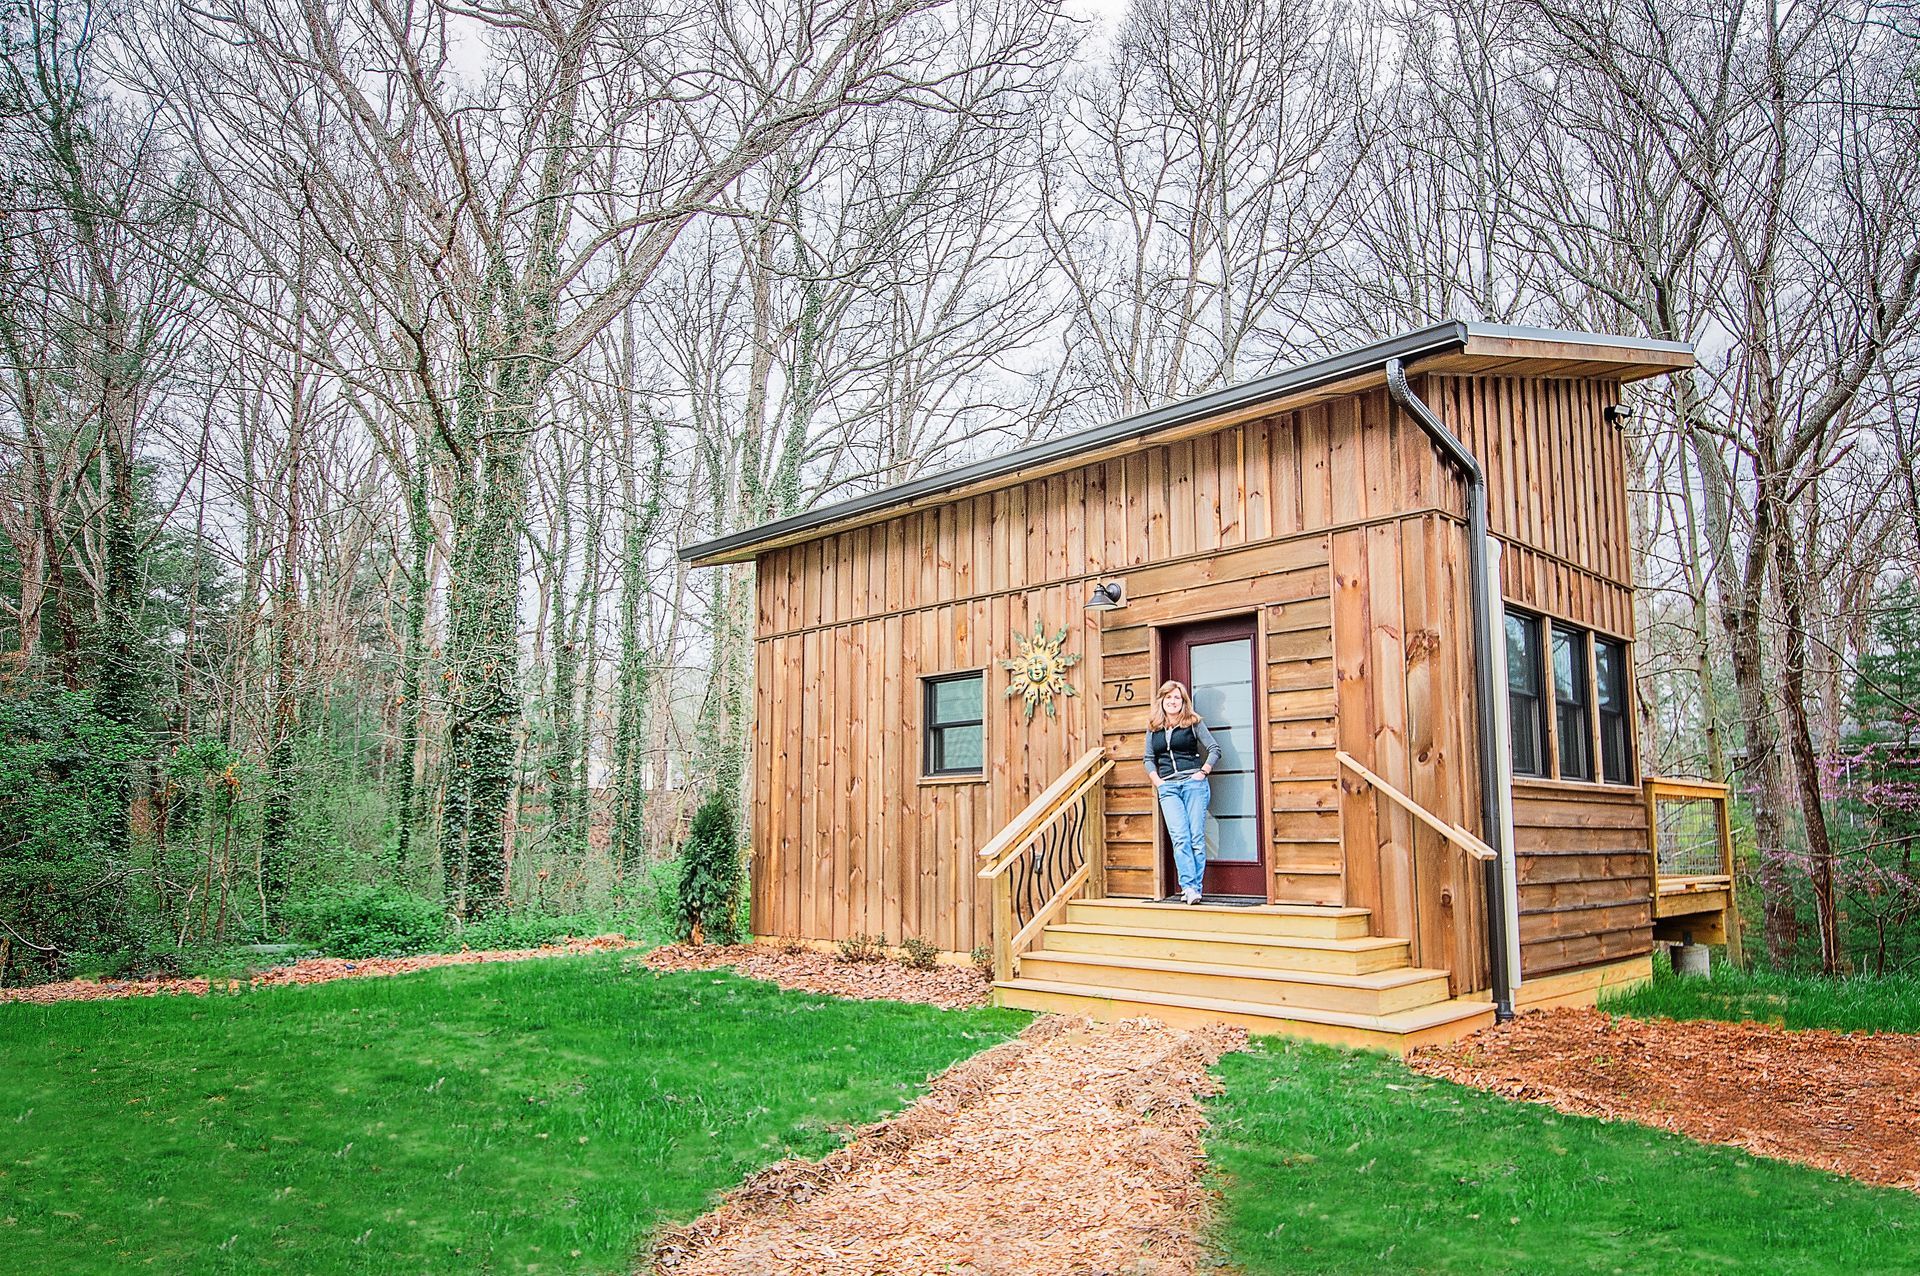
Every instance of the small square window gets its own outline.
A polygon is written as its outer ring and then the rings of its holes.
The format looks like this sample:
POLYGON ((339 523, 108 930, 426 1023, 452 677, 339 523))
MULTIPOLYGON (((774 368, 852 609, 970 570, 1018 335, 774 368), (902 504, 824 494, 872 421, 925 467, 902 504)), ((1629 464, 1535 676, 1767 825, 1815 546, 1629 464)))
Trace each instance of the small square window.
POLYGON ((984 673, 971 672, 924 679, 924 719, 923 774, 930 776, 981 774, 984 766, 984 673))

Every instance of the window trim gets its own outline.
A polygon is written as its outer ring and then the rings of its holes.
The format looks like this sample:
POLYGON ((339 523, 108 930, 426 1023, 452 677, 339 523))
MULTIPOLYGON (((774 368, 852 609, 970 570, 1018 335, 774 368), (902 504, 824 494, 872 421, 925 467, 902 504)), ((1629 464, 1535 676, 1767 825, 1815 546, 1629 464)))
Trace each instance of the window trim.
MULTIPOLYGON (((1620 789, 1639 788, 1637 725, 1633 709, 1632 640, 1521 606, 1510 605, 1502 599, 1503 623, 1500 641, 1505 642, 1504 617, 1511 616, 1532 625, 1537 647, 1537 668, 1540 690, 1536 702, 1541 771, 1520 771, 1509 749, 1509 770, 1515 782, 1620 789), (1561 717, 1552 641, 1558 631, 1576 640, 1576 667, 1584 674, 1586 703, 1582 717, 1591 777, 1566 776, 1561 765, 1561 717), (1626 775, 1615 779, 1606 772, 1600 707, 1599 648, 1604 643, 1620 652, 1623 701, 1622 712, 1626 775)), ((1511 712, 1511 670, 1508 691, 1511 712)))
POLYGON ((1633 702, 1628 645, 1624 640, 1590 631, 1589 642, 1594 677, 1592 691, 1596 724, 1596 776, 1599 783, 1630 787, 1637 785, 1637 769, 1635 753, 1633 702), (1599 677, 1601 652, 1604 646, 1617 654, 1621 702, 1616 715, 1620 724, 1621 760, 1624 776, 1616 778, 1609 774, 1607 763, 1607 713, 1603 705, 1603 694, 1599 677))
POLYGON ((1506 642, 1506 626, 1508 618, 1520 621, 1528 627, 1533 658, 1534 691, 1530 695, 1532 702, 1531 735, 1537 769, 1523 770, 1519 767, 1513 746, 1513 671, 1509 665, 1506 691, 1509 709, 1509 768, 1513 776, 1531 779, 1551 778, 1551 739, 1548 733, 1549 715, 1545 712, 1547 679, 1544 668, 1543 618, 1538 614, 1511 607, 1503 607, 1501 639, 1506 642))
POLYGON ((983 778, 985 773, 986 671, 984 667, 951 671, 921 676, 921 780, 937 780, 983 778), (936 741, 945 730, 968 726, 980 726, 982 735, 982 763, 976 767, 935 768, 936 741), (975 678, 980 686, 980 717, 976 719, 937 720, 935 716, 936 689, 940 684, 975 678))
POLYGON ((1553 685, 1554 720, 1556 729, 1555 771, 1557 777, 1570 782, 1593 783, 1597 780, 1596 735, 1596 719, 1592 681, 1592 649, 1591 632, 1579 626, 1557 620, 1552 623, 1548 658, 1549 678, 1553 685), (1577 708, 1586 729, 1582 732, 1587 775, 1566 775, 1564 750, 1558 747, 1561 743, 1558 729, 1563 713, 1563 706, 1568 709, 1577 708), (1563 701, 1560 694, 1556 660, 1552 648, 1563 634, 1572 645, 1572 659, 1579 699, 1563 701))

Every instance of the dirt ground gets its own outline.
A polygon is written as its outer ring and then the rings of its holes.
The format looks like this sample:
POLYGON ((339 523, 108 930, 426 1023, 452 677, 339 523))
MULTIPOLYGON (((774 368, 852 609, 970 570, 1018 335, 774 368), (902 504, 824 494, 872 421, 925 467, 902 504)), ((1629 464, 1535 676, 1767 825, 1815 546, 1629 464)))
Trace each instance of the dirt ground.
POLYGON ((1546 1104, 1564 1112, 1637 1122, 1850 1176, 1873 1184, 1920 1190, 1920 1036, 1793 1031, 1749 1023, 1620 1020, 1593 1010, 1554 1010, 1527 1014, 1449 1045, 1420 1049, 1407 1059, 1415 1070, 1516 1099, 1546 1104))
MULTIPOLYGON (((636 942, 614 934, 527 949, 511 950, 478 950, 395 958, 311 958, 263 971, 244 982, 253 987, 314 984, 347 978, 390 976, 445 966, 495 962, 511 962, 585 953, 619 951, 640 946, 636 942)), ((211 990, 208 978, 197 978, 92 981, 74 980, 0 990, 0 1004, 11 1002, 38 1004, 166 995, 205 995, 211 990)), ((227 991, 238 990, 243 981, 222 980, 217 983, 227 991)))
POLYGON ((729 966, 744 976, 774 983, 780 986, 851 999, 908 1001, 953 1009, 986 1005, 990 998, 991 986, 983 974, 972 967, 936 966, 927 970, 914 970, 890 960, 848 964, 831 954, 805 950, 787 954, 772 946, 748 944, 735 946, 668 946, 649 953, 642 959, 646 966, 659 971, 712 969, 729 966))
POLYGON ((1199 1099, 1213 1089, 1208 1067, 1245 1038, 1237 1029, 1170 1030, 1145 1019, 1098 1026, 1047 1016, 1017 1038, 958 1064, 936 1079, 927 1097, 895 1118, 867 1127, 848 1145, 820 1162, 786 1161, 748 1179, 708 1216, 656 1239, 652 1270, 674 1276, 755 1276, 769 1272, 803 1272, 810 1276, 892 1276, 902 1273, 996 1276, 1035 1273, 1178 1276, 1203 1270, 1204 1254, 1197 1239, 1210 1210, 1201 1141, 1205 1122, 1199 1099))

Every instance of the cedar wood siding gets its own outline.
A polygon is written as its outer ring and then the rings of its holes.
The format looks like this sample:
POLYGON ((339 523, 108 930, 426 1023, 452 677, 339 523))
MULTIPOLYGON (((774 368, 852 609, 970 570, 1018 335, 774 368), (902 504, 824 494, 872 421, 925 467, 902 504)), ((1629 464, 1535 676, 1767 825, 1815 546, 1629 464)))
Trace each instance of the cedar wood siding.
MULTIPOLYGON (((1619 401, 1617 384, 1497 377, 1435 378, 1427 401, 1480 458, 1488 474, 1490 528, 1503 540, 1502 591, 1514 606, 1574 623, 1628 644, 1631 677, 1634 612, 1625 443, 1621 431, 1603 419, 1605 405, 1619 401)), ((1522 975, 1531 977, 1648 954, 1652 945, 1652 862, 1641 787, 1521 779, 1513 785, 1522 975)))
MULTIPOLYGON (((964 951, 989 940, 985 897, 975 877, 974 852, 1082 752, 1102 743, 1120 760, 1107 791, 1108 890, 1122 896, 1159 890, 1150 792, 1137 761, 1154 681, 1155 626, 1208 615, 1255 613, 1267 682, 1268 850, 1273 899, 1370 906, 1379 932, 1413 937, 1415 962, 1456 971, 1456 991, 1485 986, 1484 919, 1478 870, 1383 799, 1340 781, 1332 750, 1342 746, 1444 817, 1478 826, 1462 488, 1412 422, 1378 389, 1162 445, 759 554, 753 806, 753 929, 760 934, 833 939, 861 931, 964 951), (921 677, 968 669, 986 669, 986 774, 974 781, 921 781, 921 677), (1028 633, 1070 626, 1074 695, 1028 721, 1003 694, 1014 632, 1028 633), (1093 581, 1124 579, 1129 603, 1110 613, 1083 609, 1093 581)), ((1429 375, 1414 386, 1488 464, 1495 532, 1539 538, 1552 554, 1506 569, 1510 596, 1523 603, 1564 590, 1567 618, 1630 635, 1625 548, 1625 492, 1616 432, 1597 415, 1618 393, 1614 383, 1429 375), (1582 451, 1615 463, 1607 478, 1576 487, 1578 512, 1546 502, 1547 449, 1573 467, 1582 451), (1503 465, 1486 448, 1518 411, 1558 423, 1503 465), (1565 516, 1594 529, 1617 526, 1617 554, 1560 535, 1565 516), (1584 598, 1621 628, 1587 621, 1584 598)), ((1581 860, 1601 883, 1649 885, 1609 852, 1581 860)), ((1522 908, 1529 907, 1529 861, 1552 840, 1520 830, 1522 908)))

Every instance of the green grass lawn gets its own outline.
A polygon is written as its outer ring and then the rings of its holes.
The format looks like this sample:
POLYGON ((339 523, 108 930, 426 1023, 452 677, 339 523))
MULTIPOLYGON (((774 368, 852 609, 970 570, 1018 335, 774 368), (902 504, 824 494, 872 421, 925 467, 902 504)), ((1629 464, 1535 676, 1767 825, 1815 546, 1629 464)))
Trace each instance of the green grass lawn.
POLYGON ((421 974, 205 997, 0 1008, 0 1273, 428 1273, 625 1273, 651 1227, 696 1216, 717 1192, 787 1153, 818 1157, 837 1145, 846 1129, 905 1105, 931 1073, 1017 1031, 1024 1014, 829 1000, 711 972, 657 977, 609 956, 449 968, 421 974))
POLYGON ((1677 978, 1661 960, 1650 985, 1602 999, 1602 1009, 1639 1018, 1752 1020, 1792 1029, 1827 1028, 1843 1031, 1920 1032, 1920 976, 1854 976, 1842 979, 1743 971, 1727 965, 1717 966, 1708 978, 1677 978))
POLYGON ((1920 1197, 1627 1124, 1568 1116, 1412 1073, 1394 1059, 1258 1038, 1249 1052, 1225 1056, 1218 1067, 1227 1089, 1211 1103, 1209 1152, 1225 1193, 1218 1242, 1244 1273, 1680 1273, 1911 1273, 1920 1268, 1920 1197))

